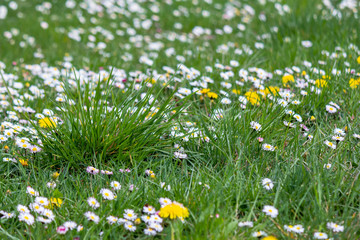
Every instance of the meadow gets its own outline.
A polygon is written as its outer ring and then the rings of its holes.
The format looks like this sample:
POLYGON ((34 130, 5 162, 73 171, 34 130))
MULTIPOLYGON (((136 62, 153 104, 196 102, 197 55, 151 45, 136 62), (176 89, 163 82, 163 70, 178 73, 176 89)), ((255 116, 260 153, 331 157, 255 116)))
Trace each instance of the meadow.
POLYGON ((56 0, 0 0, 0 239, 260 239, 265 240, 288 239, 360 239, 360 45, 359 18, 360 2, 355 0, 56 0))

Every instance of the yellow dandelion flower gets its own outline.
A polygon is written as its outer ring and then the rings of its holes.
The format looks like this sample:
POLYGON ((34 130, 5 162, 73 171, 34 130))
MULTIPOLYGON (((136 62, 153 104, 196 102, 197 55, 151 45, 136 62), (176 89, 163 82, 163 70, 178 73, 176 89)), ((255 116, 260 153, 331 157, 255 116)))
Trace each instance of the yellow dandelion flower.
POLYGON ((289 74, 288 75, 284 75, 282 78, 282 82, 284 86, 285 85, 289 82, 295 82, 294 76, 289 74))
POLYGON ((357 59, 357 63, 360 64, 360 55, 357 59))
POLYGON ((58 172, 54 172, 52 175, 52 177, 55 181, 59 176, 60 174, 58 172))
POLYGON ((163 218, 167 218, 169 217, 171 219, 180 218, 185 218, 189 216, 189 212, 188 209, 181 204, 176 202, 174 202, 170 204, 164 206, 160 209, 159 216, 163 218))
POLYGON ((240 90, 236 89, 232 89, 232 92, 237 95, 238 95, 242 92, 240 90))
POLYGON ((354 89, 358 87, 359 84, 360 86, 360 78, 356 80, 352 78, 351 78, 349 82, 350 87, 354 89))
POLYGON ((218 94, 217 94, 213 92, 209 92, 208 91, 207 96, 212 99, 217 99, 218 98, 218 94))
POLYGON ((259 104, 260 98, 260 97, 256 92, 250 91, 248 92, 247 93, 246 91, 245 96, 247 99, 252 105, 259 104))
POLYGON ((49 209, 53 208, 54 206, 58 207, 62 207, 61 206, 63 202, 62 199, 58 198, 51 198, 49 202, 50 202, 49 205, 48 205, 44 207, 49 209))
POLYGON ((263 240, 277 240, 277 238, 273 236, 267 236, 262 239, 263 240))
POLYGON ((199 91, 201 92, 199 93, 204 94, 206 94, 211 91, 210 90, 209 88, 205 88, 199 91))
POLYGON ((28 166, 28 161, 23 159, 19 159, 19 161, 22 165, 23 166, 28 166))
POLYGON ((328 84, 326 80, 321 79, 317 79, 315 82, 315 84, 318 88, 322 88, 327 87, 327 83, 328 84))
POLYGON ((51 128, 56 127, 56 124, 54 120, 48 117, 46 117, 39 120, 39 126, 43 128, 51 128))

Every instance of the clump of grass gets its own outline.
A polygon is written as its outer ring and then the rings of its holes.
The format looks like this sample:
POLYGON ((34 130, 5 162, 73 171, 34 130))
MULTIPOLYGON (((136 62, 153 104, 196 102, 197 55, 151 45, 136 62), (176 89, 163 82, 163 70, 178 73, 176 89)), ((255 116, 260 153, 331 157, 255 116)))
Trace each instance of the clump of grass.
POLYGON ((119 162, 128 165, 135 165, 161 149, 163 152, 177 140, 168 136, 171 127, 185 107, 186 99, 178 102, 173 101, 173 93, 164 99, 159 97, 166 89, 153 87, 148 88, 144 85, 139 91, 122 92, 112 86, 110 76, 107 81, 93 84, 80 85, 79 81, 75 89, 64 81, 64 87, 67 101, 58 106, 60 112, 61 124, 44 129, 34 126, 39 130, 44 152, 49 157, 51 165, 56 165, 65 163, 77 168, 87 165, 94 165, 105 164, 111 160, 112 163, 119 162), (71 104, 72 100, 77 104, 71 104), (146 94, 141 95, 145 90, 146 94))

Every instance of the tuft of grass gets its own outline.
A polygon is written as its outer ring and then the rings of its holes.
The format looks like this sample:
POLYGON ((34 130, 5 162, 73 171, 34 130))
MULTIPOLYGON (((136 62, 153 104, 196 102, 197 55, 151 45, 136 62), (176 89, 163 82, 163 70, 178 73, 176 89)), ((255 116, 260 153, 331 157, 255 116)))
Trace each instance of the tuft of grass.
POLYGON ((66 99, 65 103, 55 105, 60 110, 61 118, 56 126, 45 128, 33 124, 40 134, 40 139, 43 144, 44 155, 51 160, 46 163, 53 166, 60 166, 67 165, 73 168, 78 169, 88 165, 101 166, 102 164, 117 163, 133 167, 150 156, 158 153, 169 154, 170 148, 179 138, 169 137, 173 123, 178 120, 187 105, 188 98, 175 102, 173 97, 174 91, 163 99, 163 92, 166 91, 166 86, 160 88, 148 87, 144 83, 138 91, 121 91, 112 86, 111 75, 104 81, 97 81, 93 84, 88 83, 81 85, 78 79, 75 92, 66 80, 63 83, 66 99))

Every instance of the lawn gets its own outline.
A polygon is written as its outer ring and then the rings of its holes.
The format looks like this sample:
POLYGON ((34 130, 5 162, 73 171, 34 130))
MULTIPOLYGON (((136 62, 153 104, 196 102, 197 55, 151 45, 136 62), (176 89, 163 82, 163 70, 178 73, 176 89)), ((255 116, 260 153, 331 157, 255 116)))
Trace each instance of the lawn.
POLYGON ((359 18, 360 2, 351 0, 54 0, 1 0, 0 5, 0 187, 0 239, 261 239, 360 239, 360 45, 359 18))

